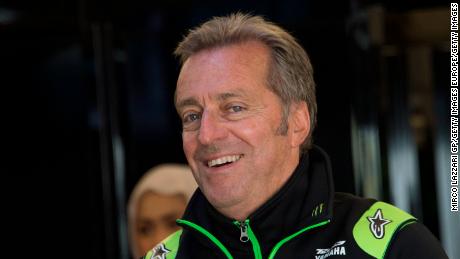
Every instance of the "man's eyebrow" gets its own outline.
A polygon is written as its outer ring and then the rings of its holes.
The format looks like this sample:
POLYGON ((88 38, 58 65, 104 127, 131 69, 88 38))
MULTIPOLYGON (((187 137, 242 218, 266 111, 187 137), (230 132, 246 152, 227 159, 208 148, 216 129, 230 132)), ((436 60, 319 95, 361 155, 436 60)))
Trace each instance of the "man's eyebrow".
POLYGON ((199 106, 199 102, 194 98, 190 97, 192 98, 187 98, 176 103, 176 109, 178 110, 186 106, 199 106))
MULTIPOLYGON (((240 97, 245 98, 246 95, 245 95, 243 90, 238 89, 234 92, 225 92, 217 95, 216 99, 219 101, 224 101, 228 99, 236 97, 240 97)), ((182 108, 186 106, 200 106, 200 104, 195 98, 191 97, 183 100, 178 101, 176 104, 176 109, 179 110, 182 108)))
POLYGON ((220 101, 224 101, 231 98, 236 97, 243 97, 244 99, 245 95, 244 92, 242 90, 238 90, 235 92, 229 92, 223 93, 218 95, 217 98, 220 101))

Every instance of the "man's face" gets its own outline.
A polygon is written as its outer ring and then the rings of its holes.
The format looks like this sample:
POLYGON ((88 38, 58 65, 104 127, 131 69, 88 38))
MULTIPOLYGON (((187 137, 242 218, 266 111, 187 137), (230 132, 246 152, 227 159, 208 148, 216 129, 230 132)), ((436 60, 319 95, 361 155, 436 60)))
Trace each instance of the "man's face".
POLYGON ((291 129, 283 136, 279 132, 282 115, 281 100, 267 87, 267 77, 270 59, 268 48, 258 42, 252 41, 199 52, 191 57, 184 63, 178 81, 176 92, 176 107, 183 123, 183 148, 189 164, 200 188, 214 207, 222 212, 230 211, 242 207, 253 211, 268 199, 283 185, 298 164, 299 148, 291 129))

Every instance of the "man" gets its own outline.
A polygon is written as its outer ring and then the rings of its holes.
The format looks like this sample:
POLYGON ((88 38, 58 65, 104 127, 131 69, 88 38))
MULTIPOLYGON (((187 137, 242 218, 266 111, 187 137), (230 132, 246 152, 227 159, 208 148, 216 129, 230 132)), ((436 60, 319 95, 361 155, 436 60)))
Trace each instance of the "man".
POLYGON ((183 228, 152 249, 145 258, 323 258, 334 256, 340 258, 447 258, 439 243, 427 229, 408 214, 388 204, 341 193, 334 193, 329 159, 321 149, 313 146, 311 137, 316 121, 315 85, 313 79, 313 70, 306 53, 293 37, 279 27, 256 16, 236 14, 225 17, 214 18, 189 33, 174 52, 181 58, 182 66, 177 84, 175 102, 178 113, 183 123, 183 148, 199 188, 192 198, 182 219, 176 221, 183 228))

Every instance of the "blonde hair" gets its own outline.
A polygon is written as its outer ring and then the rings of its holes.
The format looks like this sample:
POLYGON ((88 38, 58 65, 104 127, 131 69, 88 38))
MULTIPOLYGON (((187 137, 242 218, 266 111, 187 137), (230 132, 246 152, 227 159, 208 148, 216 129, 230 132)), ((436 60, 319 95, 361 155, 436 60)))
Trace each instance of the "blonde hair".
MULTIPOLYGON (((172 195, 181 194, 186 198, 186 202, 188 202, 197 188, 196 182, 189 167, 181 164, 164 164, 155 167, 146 172, 137 183, 132 192, 131 193, 128 203, 128 232, 131 249, 134 256, 138 255, 137 246, 134 245, 135 241, 134 239, 135 235, 135 222, 137 215, 137 208, 140 198, 147 192, 153 192, 162 195, 172 195)), ((152 244, 153 247, 156 244, 152 244)))
POLYGON ((269 74, 267 81, 269 87, 273 92, 279 96, 283 104, 283 117, 280 129, 281 134, 285 134, 288 128, 287 121, 290 104, 294 102, 306 102, 309 110, 310 120, 310 130, 309 134, 302 145, 302 151, 308 150, 312 144, 312 133, 316 123, 316 116, 317 110, 315 88, 315 83, 313 77, 313 69, 308 56, 304 49, 298 43, 295 38, 279 26, 265 20, 259 16, 253 16, 240 13, 236 13, 228 16, 219 17, 215 17, 189 32, 179 44, 174 53, 175 55, 179 57, 182 65, 191 56, 203 50, 211 49, 253 40, 259 41, 268 46, 271 51, 271 62, 269 74))

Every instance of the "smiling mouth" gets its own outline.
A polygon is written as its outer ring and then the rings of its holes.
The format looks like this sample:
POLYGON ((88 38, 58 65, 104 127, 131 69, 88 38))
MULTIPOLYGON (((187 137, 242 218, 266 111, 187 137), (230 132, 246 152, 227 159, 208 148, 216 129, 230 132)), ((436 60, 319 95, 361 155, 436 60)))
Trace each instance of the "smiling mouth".
POLYGON ((233 163, 237 161, 243 157, 243 155, 233 155, 229 156, 226 156, 211 160, 207 162, 208 167, 218 167, 233 163))

